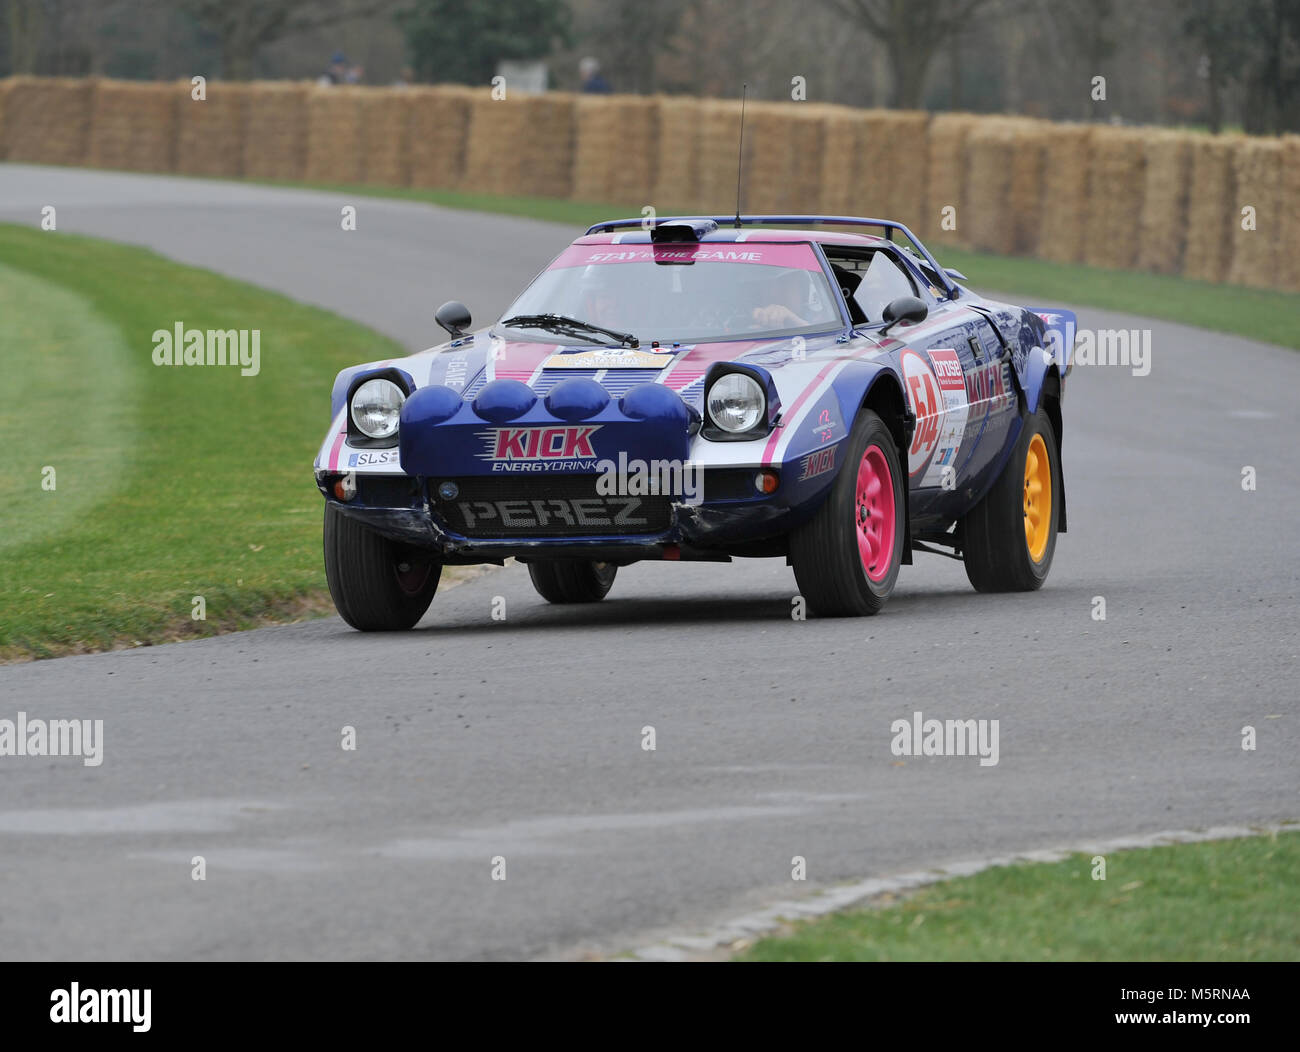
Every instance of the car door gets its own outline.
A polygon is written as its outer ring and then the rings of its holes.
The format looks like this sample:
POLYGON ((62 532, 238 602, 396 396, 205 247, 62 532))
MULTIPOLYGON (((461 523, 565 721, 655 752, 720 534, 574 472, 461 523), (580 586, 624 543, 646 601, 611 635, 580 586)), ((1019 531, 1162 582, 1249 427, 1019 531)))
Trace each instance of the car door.
POLYGON ((962 482, 962 451, 966 447, 970 409, 965 377, 975 367, 975 355, 967 336, 974 333, 967 311, 947 309, 949 324, 913 342, 901 352, 899 364, 916 422, 908 452, 908 467, 914 515, 920 518, 942 515, 954 503, 962 482))
POLYGON ((900 366, 917 419, 908 456, 914 514, 922 518, 954 518, 963 513, 986 487, 991 460, 1004 441, 1009 425, 1005 393, 1009 380, 1006 359, 993 327, 980 314, 960 305, 942 306, 938 309, 949 314, 948 324, 905 349, 900 356, 900 366))
POLYGON ((974 330, 970 343, 975 356, 972 366, 966 372, 966 385, 970 406, 965 447, 960 463, 961 489, 968 502, 976 501, 991 486, 1001 465, 1006 447, 1017 436, 1018 400, 1013 374, 1010 349, 989 317, 980 309, 971 310, 974 330))

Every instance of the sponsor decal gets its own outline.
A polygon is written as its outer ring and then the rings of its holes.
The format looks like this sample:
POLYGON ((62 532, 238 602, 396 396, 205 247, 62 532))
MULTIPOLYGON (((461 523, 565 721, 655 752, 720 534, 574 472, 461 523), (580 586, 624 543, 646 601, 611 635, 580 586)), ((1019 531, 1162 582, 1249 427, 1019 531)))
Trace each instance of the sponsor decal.
POLYGON ((970 402, 978 402, 1006 398, 1008 387, 1005 373, 1007 366, 999 360, 975 368, 967 375, 965 383, 967 397, 970 402))
POLYGON ((957 352, 953 349, 928 349, 927 354, 931 361, 935 374, 940 386, 945 392, 955 390, 964 391, 964 384, 962 371, 957 352))
POLYGON ((627 262, 657 260, 690 261, 761 262, 762 256, 761 252, 741 250, 662 249, 657 248, 651 249, 592 252, 584 262, 593 263, 627 262))
POLYGON ((488 501, 461 501, 457 506, 467 530, 496 526, 522 530, 555 528, 560 526, 608 528, 617 531, 628 531, 649 525, 649 519, 640 513, 643 501, 635 497, 594 497, 571 499, 558 498, 488 501))
POLYGON ((448 387, 458 390, 464 388, 468 370, 468 363, 464 352, 459 352, 448 360, 443 384, 448 387))
POLYGON ((543 364, 544 369, 662 369, 673 361, 673 351, 657 352, 626 348, 600 348, 576 353, 560 353, 550 356, 543 364))
POLYGON ((834 469, 837 445, 815 451, 800 460, 800 473, 796 481, 805 481, 826 474, 834 469))
POLYGON ((828 406, 820 411, 812 427, 813 432, 823 444, 830 442, 834 438, 835 422, 832 418, 831 410, 828 406))
MULTIPOLYGON (((969 407, 966 384, 957 350, 949 348, 938 348, 927 351, 939 388, 942 414, 934 451, 928 467, 919 484, 922 487, 944 485, 946 468, 955 468, 957 456, 965 431, 969 407)), ((956 478, 948 471, 950 486, 956 478)))
POLYGON ((494 461, 490 467, 493 473, 507 473, 572 472, 594 472, 599 470, 598 461, 593 458, 585 459, 544 461, 494 461))
POLYGON ((541 427, 532 426, 496 428, 476 434, 484 442, 485 450, 478 458, 491 462, 493 471, 578 470, 595 470, 596 456, 591 438, 603 425, 569 425, 541 427))
POLYGON ((902 353, 901 361, 907 393, 916 417, 916 427, 908 453, 909 476, 914 476, 920 473, 930 459, 939 440, 941 405, 939 384, 927 360, 910 348, 902 353))
POLYGON ((817 272, 821 268, 810 246, 798 243, 754 243, 744 245, 724 246, 720 244, 691 245, 687 244, 633 245, 573 245, 560 254, 548 269, 554 269, 601 264, 637 263, 689 264, 699 262, 721 262, 798 268, 817 272))
POLYGON ((348 466, 354 467, 374 466, 397 463, 398 459, 398 449, 386 449, 382 450, 358 452, 350 454, 348 466))

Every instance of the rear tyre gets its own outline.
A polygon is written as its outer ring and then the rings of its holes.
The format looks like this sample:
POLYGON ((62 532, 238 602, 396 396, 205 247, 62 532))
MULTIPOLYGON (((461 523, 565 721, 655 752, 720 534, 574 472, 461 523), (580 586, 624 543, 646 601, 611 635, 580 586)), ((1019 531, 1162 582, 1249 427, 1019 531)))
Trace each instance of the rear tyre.
POLYGON ((558 561, 528 563, 528 570, 534 587, 540 596, 549 602, 557 604, 590 603, 603 599, 612 586, 618 567, 611 563, 586 561, 558 561))
POLYGON ((894 589, 901 561, 905 527, 904 474, 892 434, 876 413, 863 409, 846 444, 845 459, 828 497, 813 519, 790 535, 790 560, 801 593, 813 615, 830 617, 873 615, 879 611, 894 589))
POLYGON ((437 589, 442 569, 441 562, 388 539, 357 520, 346 515, 332 502, 326 502, 324 522, 324 552, 327 581, 332 598, 340 615, 350 626, 361 631, 400 631, 412 628, 427 610, 437 589))
POLYGON ((1027 423, 1003 472, 989 492, 962 520, 963 559, 968 578, 975 589, 982 592, 1030 591, 1040 589, 1047 576, 1053 558, 1059 518, 1060 469, 1054 432, 1048 414, 1041 408, 1027 423))

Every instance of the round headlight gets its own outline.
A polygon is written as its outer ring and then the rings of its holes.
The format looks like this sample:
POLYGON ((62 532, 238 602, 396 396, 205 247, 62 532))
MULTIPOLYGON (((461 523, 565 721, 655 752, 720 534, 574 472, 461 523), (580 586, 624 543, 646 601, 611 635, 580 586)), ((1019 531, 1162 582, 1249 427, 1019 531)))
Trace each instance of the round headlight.
POLYGON ((762 419, 766 409, 766 400, 764 390, 755 379, 744 373, 734 372, 725 374, 715 381, 708 392, 706 401, 709 418, 721 429, 735 434, 749 431, 756 427, 762 419))
POLYGON ((401 388, 390 380, 378 378, 365 381, 353 395, 351 409, 352 420, 358 429, 369 438, 380 439, 391 437, 398 431, 400 410, 405 400, 405 395, 401 388))

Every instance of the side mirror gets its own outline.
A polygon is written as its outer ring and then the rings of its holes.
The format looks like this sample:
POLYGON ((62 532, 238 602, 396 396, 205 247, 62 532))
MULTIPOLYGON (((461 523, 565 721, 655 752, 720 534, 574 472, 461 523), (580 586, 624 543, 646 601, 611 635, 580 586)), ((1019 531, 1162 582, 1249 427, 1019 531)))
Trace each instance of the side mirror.
POLYGON ((471 316, 469 310, 460 301, 448 301, 439 307, 435 313, 435 321, 454 338, 458 338, 464 335, 471 323, 471 316))
POLYGON ((883 319, 887 324, 881 329, 882 335, 888 332, 889 328, 900 322, 918 323, 924 320, 928 315, 928 307, 923 301, 914 296, 901 296, 888 303, 883 310, 883 319))

